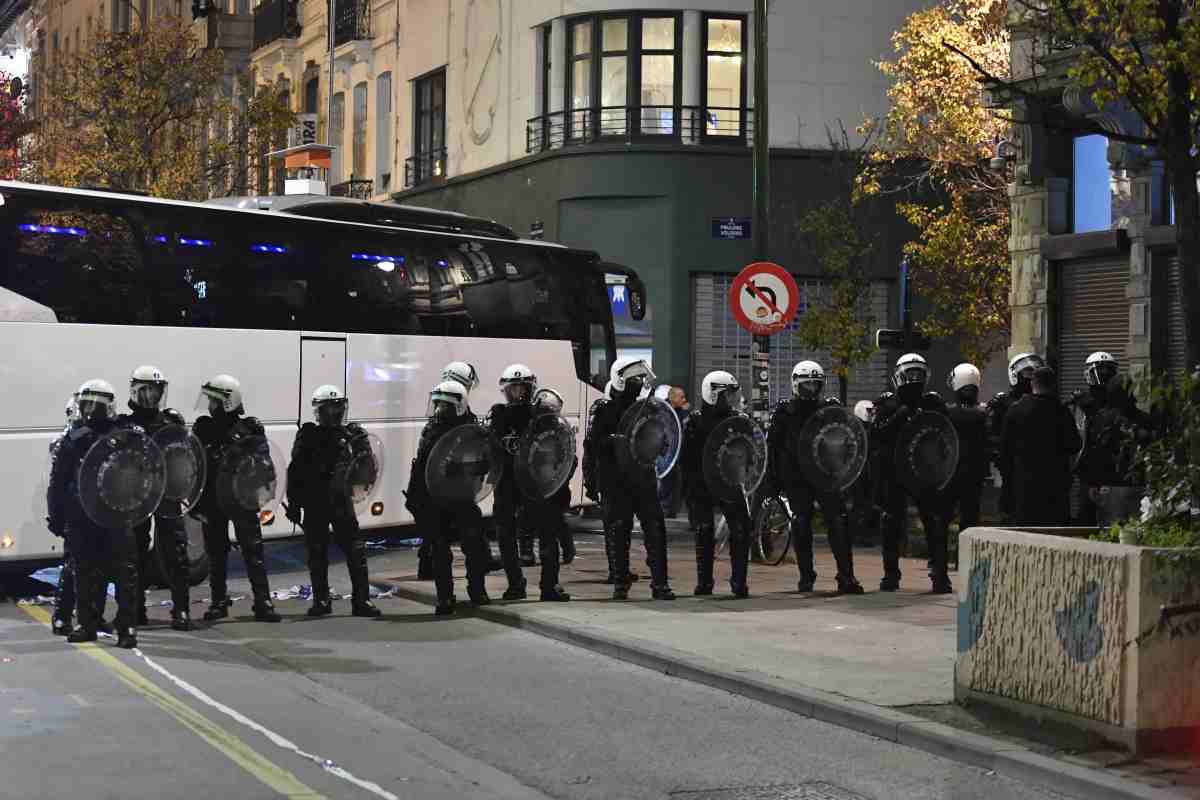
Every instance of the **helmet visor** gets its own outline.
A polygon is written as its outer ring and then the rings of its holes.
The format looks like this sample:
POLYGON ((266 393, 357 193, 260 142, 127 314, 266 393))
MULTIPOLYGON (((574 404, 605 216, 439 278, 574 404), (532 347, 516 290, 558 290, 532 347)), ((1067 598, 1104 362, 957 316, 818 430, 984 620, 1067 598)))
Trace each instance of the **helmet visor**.
POLYGON ((317 423, 324 427, 338 427, 345 423, 348 413, 348 400, 326 401, 317 405, 314 410, 314 416, 317 423))
POLYGON ((1118 369, 1117 365, 1111 362, 1101 362, 1089 365, 1085 371, 1085 375, 1087 382, 1090 386, 1102 386, 1107 385, 1110 380, 1118 374, 1118 369))
POLYGON ((141 408, 159 410, 166 404, 167 384, 159 382, 135 382, 131 384, 130 398, 133 404, 141 408))
POLYGON ((531 385, 526 382, 516 382, 507 384, 503 388, 503 392, 506 402, 513 404, 525 403, 529 401, 531 397, 531 385))
POLYGON ((1031 380, 1035 370, 1040 367, 1045 366, 1045 362, 1040 356, 1034 355, 1029 355, 1019 360, 1013 365, 1012 370, 1013 374, 1016 375, 1018 380, 1031 380))
POLYGON ((898 369, 895 374, 896 386, 915 384, 923 384, 927 382, 928 372, 926 365, 913 363, 906 365, 898 369))
POLYGON ((824 379, 801 376, 793 376, 793 391, 797 396, 812 397, 819 396, 823 390, 824 384, 824 379))

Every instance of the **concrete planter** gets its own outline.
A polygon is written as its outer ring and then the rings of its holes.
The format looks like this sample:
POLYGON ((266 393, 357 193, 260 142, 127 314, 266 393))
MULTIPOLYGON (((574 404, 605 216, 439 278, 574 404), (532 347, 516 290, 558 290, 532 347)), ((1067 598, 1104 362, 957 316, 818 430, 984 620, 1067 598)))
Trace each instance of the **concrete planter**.
POLYGON ((957 657, 955 671, 955 696, 960 702, 981 703, 1043 722, 1078 727, 1136 752, 1194 750, 1200 746, 1200 549, 1156 549, 1007 529, 973 528, 961 534, 957 657))

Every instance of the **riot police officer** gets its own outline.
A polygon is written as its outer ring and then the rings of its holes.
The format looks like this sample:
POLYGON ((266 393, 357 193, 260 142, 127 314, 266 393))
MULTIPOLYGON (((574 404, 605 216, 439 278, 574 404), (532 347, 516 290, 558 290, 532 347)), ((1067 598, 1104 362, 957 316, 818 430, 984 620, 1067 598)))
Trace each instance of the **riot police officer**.
POLYGON ((1101 525, 1107 525, 1136 513, 1141 493, 1132 490, 1143 478, 1132 475, 1137 447, 1153 440, 1155 424, 1150 415, 1139 409, 1128 379, 1112 373, 1105 387, 1104 406, 1096 410, 1087 427, 1083 453, 1078 470, 1084 490, 1096 509, 1101 525))
POLYGON ((701 385, 702 409, 689 417, 684 425, 682 447, 680 457, 684 496, 699 524, 699 530, 695 535, 697 582, 694 593, 697 597, 713 594, 715 541, 714 507, 719 506, 729 528, 731 567, 731 593, 738 598, 748 598, 748 567, 750 552, 751 523, 744 499, 728 501, 714 498, 705 480, 703 458, 708 437, 720 422, 738 413, 740 387, 735 377, 727 371, 714 371, 705 376, 701 385))
POLYGON ((1032 393, 1031 380, 1035 370, 1046 365, 1042 357, 1033 353, 1020 353, 1009 360, 1008 368, 1009 392, 998 392, 987 404, 989 447, 1002 480, 1000 503, 1001 511, 1010 516, 1013 512, 1013 476, 1006 473, 1006 468, 999 458, 1003 428, 1008 410, 1023 397, 1032 393))
MULTIPOLYGON (((585 495, 603 507, 603 502, 600 492, 599 442, 595 441, 590 434, 600 409, 615 398, 611 379, 605 385, 602 395, 593 402, 588 411, 585 440, 583 448, 582 478, 585 495)), ((607 575, 603 583, 611 585, 615 583, 615 549, 613 545, 612 532, 606 526, 603 535, 607 567, 607 575)), ((641 577, 631 570, 628 575, 630 582, 636 582, 641 577)))
POLYGON ((312 393, 311 401, 315 422, 306 422, 296 434, 288 470, 286 517, 303 529, 312 584, 312 604, 307 613, 311 618, 332 614, 332 604, 328 579, 330 532, 344 554, 352 588, 352 614, 357 617, 376 618, 382 613, 370 600, 366 549, 349 495, 342 496, 350 487, 334 487, 335 470, 355 457, 373 457, 367 433, 360 425, 347 421, 350 400, 337 386, 323 384, 312 393))
POLYGON ((651 577, 651 591, 653 599, 672 600, 676 598, 669 584, 665 523, 657 495, 657 477, 653 465, 631 467, 618 455, 618 448, 629 448, 629 443, 620 429, 622 416, 639 398, 655 376, 646 360, 634 357, 623 357, 616 360, 610 370, 612 399, 596 407, 593 420, 588 432, 588 448, 595 453, 595 488, 602 501, 606 537, 611 554, 610 565, 614 583, 613 599, 626 600, 631 582, 629 566, 633 519, 636 514, 641 525, 651 577))
POLYGON ((502 597, 506 600, 524 599, 527 595, 526 584, 519 557, 517 537, 521 497, 513 472, 513 458, 520 438, 528 427, 533 415, 532 397, 537 388, 537 377, 529 367, 523 364, 512 364, 504 369, 498 382, 504 401, 493 405, 484 423, 500 447, 505 461, 502 476, 495 492, 493 504, 493 517, 499 542, 501 559, 509 583, 502 597))
MULTIPOLYGON (((895 454, 897 440, 905 425, 921 410, 947 415, 946 403, 937 392, 925 392, 929 371, 925 359, 915 352, 901 356, 897 361, 893 375, 894 393, 883 393, 876 404, 876 415, 873 427, 873 445, 879 448, 879 488, 883 501, 882 527, 884 576, 880 584, 880 591, 898 591, 902 575, 899 563, 899 551, 907 516, 909 493, 900 480, 898 470, 907 467, 896 463, 895 454)), ((954 591, 947 571, 948 547, 945 517, 940 493, 930 490, 914 497, 925 529, 930 555, 932 592, 938 594, 947 594, 954 591)))
POLYGON ((82 505, 77 475, 81 462, 95 443, 117 429, 115 406, 115 390, 106 380, 94 379, 83 383, 79 390, 79 425, 71 429, 61 444, 55 456, 47 494, 49 529, 55 534, 68 539, 76 568, 76 612, 79 626, 68 635, 68 641, 74 643, 96 641, 99 623, 97 603, 88 601, 104 591, 109 573, 114 576, 117 588, 117 647, 129 649, 137 646, 136 630, 138 579, 136 545, 132 528, 104 528, 88 517, 82 505))
POLYGON ((948 414, 957 434, 959 443, 959 458, 954 478, 945 490, 947 526, 954 517, 957 509, 961 531, 979 524, 982 484, 988 472, 990 460, 988 450, 987 413, 979 404, 980 370, 972 364, 962 363, 953 369, 947 379, 947 384, 954 395, 954 403, 948 407, 948 414))
POLYGON ((1097 351, 1090 354, 1085 361, 1084 375, 1087 386, 1086 391, 1074 391, 1067 405, 1083 435, 1084 448, 1076 469, 1080 476, 1078 502, 1078 521, 1086 525, 1095 524, 1097 510, 1089 484, 1085 462, 1090 458, 1089 450, 1095 441, 1089 430, 1097 415, 1108 406, 1108 388, 1110 381, 1119 374, 1119 361, 1108 352, 1097 351))
POLYGON ((844 499, 840 494, 823 490, 810 484, 801 471, 798 433, 809 418, 823 406, 841 406, 836 398, 821 399, 826 377, 823 368, 815 361, 807 360, 795 364, 791 375, 792 397, 778 404, 771 418, 768 437, 769 453, 768 465, 772 472, 772 483, 787 495, 792 514, 791 531, 799 573, 798 592, 812 592, 817 575, 814 564, 812 518, 814 503, 819 503, 828 531, 829 544, 837 566, 836 584, 838 592, 844 594, 860 594, 864 591, 854 574, 851 542, 844 513, 844 499))
MULTIPOLYGON (((560 566, 565 560, 566 543, 573 545, 564 516, 571 503, 569 477, 557 492, 548 498, 525 497, 522 502, 522 514, 528 525, 538 537, 538 548, 541 565, 540 587, 540 600, 561 602, 570 600, 570 595, 564 591, 559 582, 560 566)), ((560 394, 550 388, 542 388, 537 391, 532 400, 534 418, 543 415, 561 416, 564 402, 560 394)), ((574 458, 573 444, 570 457, 574 458)))
MULTIPOLYGON (((187 536, 182 517, 177 512, 169 517, 157 512, 153 518, 154 535, 162 552, 172 597, 171 625, 174 630, 186 631, 193 628, 189 611, 190 601, 190 571, 187 536)), ((179 412, 166 406, 169 384, 162 372, 153 365, 141 365, 131 373, 128 406, 131 411, 120 418, 121 422, 129 422, 140 427, 151 436, 170 424, 185 428, 186 422, 179 412)), ((150 559, 151 520, 147 519, 134 529, 137 541, 139 570, 144 570, 150 559)), ((138 625, 148 625, 144 580, 138 591, 138 625)))
POLYGON ((487 605, 490 601, 485 588, 486 558, 482 532, 482 516, 476 503, 462 503, 446 506, 435 503, 426 481, 426 466, 433 448, 441 438, 460 426, 478 424, 478 420, 468 407, 466 387, 456 381, 443 381, 430 392, 429 419, 421 432, 417 454, 412 465, 406 496, 406 507, 413 515, 424 538, 431 541, 432 564, 437 595, 436 615, 448 615, 454 613, 455 603, 450 547, 451 540, 459 539, 465 553, 469 599, 476 605, 487 605))
POLYGON ((205 546, 210 565, 211 601, 203 619, 210 622, 228 617, 227 566, 229 547, 228 529, 232 521, 254 597, 253 611, 256 621, 279 622, 281 618, 272 605, 266 569, 259 514, 253 511, 235 512, 222 508, 218 502, 216 487, 224 458, 231 447, 251 438, 265 438, 265 429, 258 419, 245 415, 241 385, 236 378, 222 373, 202 384, 196 407, 207 409, 208 415, 197 417, 192 431, 207 450, 209 479, 197 508, 203 524, 205 546))

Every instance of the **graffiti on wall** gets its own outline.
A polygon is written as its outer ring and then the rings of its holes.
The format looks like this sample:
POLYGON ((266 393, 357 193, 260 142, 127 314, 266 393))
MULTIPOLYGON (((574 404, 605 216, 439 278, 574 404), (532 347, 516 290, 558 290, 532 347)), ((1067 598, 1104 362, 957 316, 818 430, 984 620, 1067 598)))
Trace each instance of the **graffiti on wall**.
POLYGON ((984 559, 975 563, 971 569, 965 601, 959 602, 957 627, 958 639, 957 649, 959 653, 964 653, 972 649, 982 636, 986 610, 988 590, 991 576, 991 559, 984 559))
POLYGON ((1102 589, 1101 584, 1096 581, 1089 581, 1066 607, 1056 612, 1055 619, 1055 627, 1058 639, 1070 658, 1079 663, 1088 663, 1095 659, 1102 651, 1104 640, 1104 627, 1100 620, 1099 608, 1102 589))

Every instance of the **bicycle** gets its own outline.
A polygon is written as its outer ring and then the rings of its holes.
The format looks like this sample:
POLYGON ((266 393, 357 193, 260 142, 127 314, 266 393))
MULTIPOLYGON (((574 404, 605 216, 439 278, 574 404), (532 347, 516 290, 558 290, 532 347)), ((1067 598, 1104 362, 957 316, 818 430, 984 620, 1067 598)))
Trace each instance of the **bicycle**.
MULTIPOLYGON (((755 561, 760 561, 772 566, 777 566, 785 560, 791 546, 791 522, 793 516, 786 496, 771 494, 755 503, 755 511, 752 522, 752 556, 755 561)), ((720 554, 726 546, 729 538, 729 528, 723 516, 715 534, 716 540, 715 554, 720 554)))

